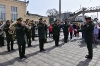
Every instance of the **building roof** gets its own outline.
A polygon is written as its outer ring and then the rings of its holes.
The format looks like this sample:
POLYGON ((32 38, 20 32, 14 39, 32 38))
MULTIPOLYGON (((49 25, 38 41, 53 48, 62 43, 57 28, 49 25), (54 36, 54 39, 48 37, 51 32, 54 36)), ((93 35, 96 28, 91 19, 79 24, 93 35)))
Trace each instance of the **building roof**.
POLYGON ((44 16, 36 14, 32 14, 27 11, 27 15, 29 16, 33 16, 42 17, 47 17, 45 16, 44 16))
POLYGON ((27 2, 19 0, 11 0, 14 1, 23 3, 27 3, 27 2))

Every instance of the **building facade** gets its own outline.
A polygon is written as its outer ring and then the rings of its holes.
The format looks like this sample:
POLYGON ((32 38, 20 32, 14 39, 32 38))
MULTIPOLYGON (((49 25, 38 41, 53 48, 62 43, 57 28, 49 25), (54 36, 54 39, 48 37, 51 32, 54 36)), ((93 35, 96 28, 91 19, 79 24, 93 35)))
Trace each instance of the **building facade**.
MULTIPOLYGON (((41 17, 42 16, 31 15, 27 15, 26 10, 26 6, 27 2, 18 0, 0 0, 0 21, 12 20, 13 21, 20 17, 22 17, 24 20, 29 19, 36 21, 40 20, 38 19, 41 18, 41 17)), ((49 18, 48 17, 44 17, 44 15, 42 18, 47 21, 47 24, 49 22, 49 18)))

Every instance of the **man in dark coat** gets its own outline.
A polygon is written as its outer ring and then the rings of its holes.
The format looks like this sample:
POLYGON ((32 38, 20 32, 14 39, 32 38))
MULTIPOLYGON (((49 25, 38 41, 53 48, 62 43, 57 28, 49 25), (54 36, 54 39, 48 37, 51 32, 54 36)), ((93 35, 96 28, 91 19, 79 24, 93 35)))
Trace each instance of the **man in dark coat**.
POLYGON ((6 40, 7 40, 7 48, 9 53, 10 52, 10 50, 15 50, 13 49, 13 44, 14 44, 14 36, 16 35, 13 33, 13 34, 11 34, 9 33, 10 30, 12 31, 9 27, 10 26, 10 21, 9 20, 6 21, 6 25, 4 26, 4 30, 6 34, 6 40), (11 44, 10 44, 11 43, 11 44), (11 46, 10 46, 11 45, 11 46))
POLYGON ((17 41, 19 52, 20 59, 25 58, 26 58, 25 53, 25 47, 26 43, 25 38, 25 26, 27 25, 23 25, 21 24, 22 20, 20 17, 18 20, 17 18, 17 23, 15 27, 16 27, 16 35, 17 41))
POLYGON ((40 52, 45 51, 44 49, 44 45, 46 37, 45 32, 45 26, 43 22, 42 18, 39 19, 38 30, 39 40, 39 44, 40 52))
MULTIPOLYGON (((0 28, 0 32, 2 32, 1 34, 0 35, 0 46, 4 46, 4 33, 2 31, 3 31, 3 28, 0 28)), ((2 24, 2 22, 0 22, 0 27, 2 24)))
POLYGON ((55 46, 59 46, 59 42, 60 30, 61 26, 59 25, 57 20, 56 20, 53 26, 53 34, 55 42, 55 46))
POLYGON ((68 40, 69 30, 70 25, 68 23, 68 19, 65 19, 65 22, 63 30, 64 36, 64 41, 66 44, 68 40))
POLYGON ((94 25, 92 21, 91 22, 91 17, 86 17, 86 27, 82 28, 84 29, 77 30, 75 31, 80 32, 84 31, 85 39, 87 46, 88 51, 88 55, 85 56, 85 58, 92 59, 93 55, 93 48, 92 47, 93 37, 94 25))
POLYGON ((30 21, 32 22, 32 39, 34 42, 35 38, 34 40, 35 36, 35 31, 36 23, 35 25, 34 20, 30 21))

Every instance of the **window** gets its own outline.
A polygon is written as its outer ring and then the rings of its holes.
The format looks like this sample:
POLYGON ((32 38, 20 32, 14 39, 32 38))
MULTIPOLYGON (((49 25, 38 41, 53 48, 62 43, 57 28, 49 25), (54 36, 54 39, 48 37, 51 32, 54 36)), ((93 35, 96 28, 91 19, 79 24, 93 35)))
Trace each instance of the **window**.
POLYGON ((18 18, 18 16, 17 7, 11 6, 11 20, 14 21, 18 18))
POLYGON ((0 5, 0 21, 6 21, 6 15, 5 6, 4 5, 0 5))

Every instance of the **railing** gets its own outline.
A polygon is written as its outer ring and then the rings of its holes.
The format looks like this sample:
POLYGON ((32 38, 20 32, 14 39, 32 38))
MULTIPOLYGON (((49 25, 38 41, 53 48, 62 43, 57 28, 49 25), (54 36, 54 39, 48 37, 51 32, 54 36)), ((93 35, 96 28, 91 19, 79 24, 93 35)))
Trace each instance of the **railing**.
POLYGON ((69 17, 68 19, 70 19, 74 18, 80 14, 84 12, 84 13, 95 12, 100 12, 100 6, 95 6, 97 7, 89 7, 80 9, 74 12, 74 15, 69 17))

